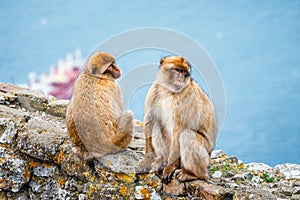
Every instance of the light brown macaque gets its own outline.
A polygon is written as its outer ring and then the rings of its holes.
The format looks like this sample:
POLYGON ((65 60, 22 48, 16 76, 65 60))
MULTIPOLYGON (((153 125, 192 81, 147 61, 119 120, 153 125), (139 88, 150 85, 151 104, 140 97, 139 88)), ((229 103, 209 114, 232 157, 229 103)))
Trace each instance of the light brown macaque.
POLYGON ((115 63, 114 57, 110 54, 103 52, 95 52, 88 60, 85 67, 74 83, 73 94, 68 106, 66 119, 67 123, 68 133, 71 139, 74 151, 80 155, 84 160, 88 160, 101 157, 107 154, 116 152, 127 147, 132 139, 133 123, 133 113, 127 110, 123 111, 122 97, 120 88, 114 80, 121 76, 121 70, 115 63))
POLYGON ((215 143, 216 131, 216 122, 214 108, 208 97, 190 76, 191 68, 187 60, 179 56, 170 56, 161 59, 160 63, 160 67, 156 80, 151 87, 146 97, 144 115, 144 131, 146 139, 146 152, 144 158, 139 164, 138 170, 141 172, 153 172, 160 173, 162 170, 162 181, 167 184, 170 182, 174 173, 176 178, 181 181, 185 181, 197 179, 208 179, 208 167, 210 159, 210 155, 215 143))

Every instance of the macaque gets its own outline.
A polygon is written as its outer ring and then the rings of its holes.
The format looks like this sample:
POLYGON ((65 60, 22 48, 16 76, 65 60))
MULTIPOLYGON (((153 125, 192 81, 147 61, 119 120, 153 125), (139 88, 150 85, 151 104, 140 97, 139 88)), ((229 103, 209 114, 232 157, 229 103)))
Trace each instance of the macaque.
POLYGON ((127 110, 123 111, 122 97, 120 88, 114 80, 121 76, 121 69, 115 64, 115 60, 113 56, 104 52, 95 52, 88 60, 85 67, 74 83, 73 94, 68 106, 66 118, 67 122, 68 133, 71 139, 74 151, 78 154, 85 160, 90 160, 94 158, 99 158, 107 154, 116 152, 127 147, 132 139, 133 123, 133 113, 127 110))
POLYGON ((181 181, 186 181, 198 179, 208 179, 208 167, 211 153, 215 143, 216 131, 216 122, 213 104, 212 104, 207 96, 197 84, 190 76, 191 72, 190 64, 183 57, 177 56, 168 56, 160 60, 160 65, 156 80, 152 85, 148 92, 145 102, 144 119, 144 131, 146 139, 146 150, 144 158, 139 164, 139 172, 154 172, 158 173, 162 172, 162 181, 167 184, 171 181, 174 174, 177 179, 181 181))

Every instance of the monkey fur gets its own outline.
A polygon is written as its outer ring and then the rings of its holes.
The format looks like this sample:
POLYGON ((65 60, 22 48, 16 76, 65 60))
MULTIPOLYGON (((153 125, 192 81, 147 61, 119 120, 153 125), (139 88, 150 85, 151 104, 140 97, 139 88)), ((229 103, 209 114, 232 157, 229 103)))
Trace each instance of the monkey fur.
POLYGON ((85 67, 76 80, 74 84, 73 93, 72 97, 68 106, 66 118, 68 133, 71 139, 74 151, 80 155, 84 160, 88 160, 101 157, 107 154, 116 152, 127 147, 132 138, 133 124, 133 113, 127 110, 123 111, 122 97, 120 88, 115 81, 121 74, 120 68, 116 66, 114 57, 108 53, 102 52, 95 52, 89 59, 86 64, 85 67))
POLYGON ((139 172, 146 172, 150 171, 158 173, 162 171, 162 181, 167 184, 170 182, 174 173, 176 178, 181 181, 185 181, 197 179, 208 179, 208 167, 210 159, 210 155, 215 143, 216 131, 216 122, 214 108, 208 97, 190 76, 191 68, 187 60, 179 56, 170 56, 161 59, 160 64, 160 68, 156 80, 152 85, 148 92, 145 102, 144 119, 144 131, 146 139, 146 152, 144 158, 139 164, 139 172))

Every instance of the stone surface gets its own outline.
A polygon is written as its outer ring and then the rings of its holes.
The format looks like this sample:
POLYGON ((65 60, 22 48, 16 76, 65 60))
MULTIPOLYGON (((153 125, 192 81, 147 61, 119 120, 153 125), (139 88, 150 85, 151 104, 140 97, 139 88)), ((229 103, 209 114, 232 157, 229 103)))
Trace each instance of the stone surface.
POLYGON ((246 165, 248 168, 248 170, 253 172, 257 174, 260 172, 265 171, 263 172, 267 172, 271 170, 272 169, 269 165, 262 163, 250 163, 246 165))
POLYGON ((212 178, 220 178, 222 176, 222 172, 220 171, 216 171, 212 174, 212 178))
POLYGON ((40 110, 45 111, 47 107, 48 102, 50 97, 46 96, 41 90, 32 91, 26 90, 24 90, 17 93, 17 95, 18 102, 19 102, 21 106, 28 110, 32 111, 36 110, 40 110))
POLYGON ((296 164, 291 164, 287 163, 287 164, 276 165, 274 169, 277 170, 284 175, 286 179, 300 179, 300 165, 296 164))
POLYGON ((126 150, 128 151, 121 151, 115 154, 113 154, 107 155, 99 159, 99 161, 103 167, 104 167, 112 171, 119 173, 124 173, 128 175, 137 173, 136 172, 136 170, 135 166, 137 166, 140 159, 141 160, 143 158, 143 154, 141 153, 130 150, 126 150))
POLYGON ((64 117, 68 101, 57 101, 38 92, 32 91, 9 84, 0 84, 0 199, 32 199, 78 199, 82 200, 93 199, 204 199, 300 199, 300 165, 294 164, 286 164, 278 165, 273 168, 263 163, 253 163, 245 164, 235 156, 229 156, 220 150, 212 151, 212 158, 209 169, 209 179, 205 181, 199 180, 183 183, 174 178, 170 184, 166 185, 161 182, 160 176, 152 173, 146 174, 136 174, 136 168, 144 153, 145 140, 142 131, 142 122, 135 121, 134 138, 128 149, 114 154, 108 155, 98 160, 86 162, 79 158, 72 150, 72 146, 68 136, 64 117))
POLYGON ((6 126, 6 128, 2 135, 1 135, 0 139, 0 143, 4 143, 3 144, 7 143, 9 144, 13 142, 16 136, 17 132, 16 127, 15 129, 15 125, 13 121, 10 121, 4 118, 1 118, 0 121, 0 126, 6 126))
POLYGON ((28 162, 25 160, 19 155, 14 151, 10 149, 2 147, 0 147, 0 169, 1 167, 0 176, 0 189, 6 190, 8 191, 17 192, 30 180, 31 174, 30 170, 29 169, 28 162))
POLYGON ((65 117, 66 115, 67 108, 69 101, 70 100, 56 100, 49 102, 49 103, 47 107, 46 112, 53 115, 61 117, 65 117))
POLYGON ((39 119, 32 118, 28 122, 23 128, 22 132, 19 133, 17 141, 17 145, 20 151, 32 157, 46 161, 51 162, 57 162, 59 154, 59 147, 68 136, 65 132, 59 128, 52 122, 52 123, 39 119))

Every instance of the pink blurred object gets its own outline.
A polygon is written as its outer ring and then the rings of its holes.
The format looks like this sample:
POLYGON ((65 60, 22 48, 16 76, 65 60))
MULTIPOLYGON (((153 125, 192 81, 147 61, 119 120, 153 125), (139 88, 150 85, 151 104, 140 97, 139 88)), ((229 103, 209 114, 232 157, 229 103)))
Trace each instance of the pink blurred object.
POLYGON ((81 58, 81 54, 80 50, 75 50, 75 60, 72 54, 67 55, 65 60, 59 60, 56 66, 51 66, 49 72, 46 72, 37 77, 37 75, 33 72, 30 73, 28 77, 29 80, 27 86, 28 88, 33 90, 38 89, 42 89, 46 94, 51 95, 59 99, 70 99, 71 95, 72 95, 73 85, 77 77, 80 70, 80 66, 84 63, 81 58))
POLYGON ((48 94, 53 96, 57 98, 58 99, 70 99, 72 94, 73 86, 78 74, 79 70, 80 69, 75 67, 70 75, 66 74, 68 76, 69 80, 65 82, 53 82, 51 85, 53 86, 53 90, 48 93, 48 94))

